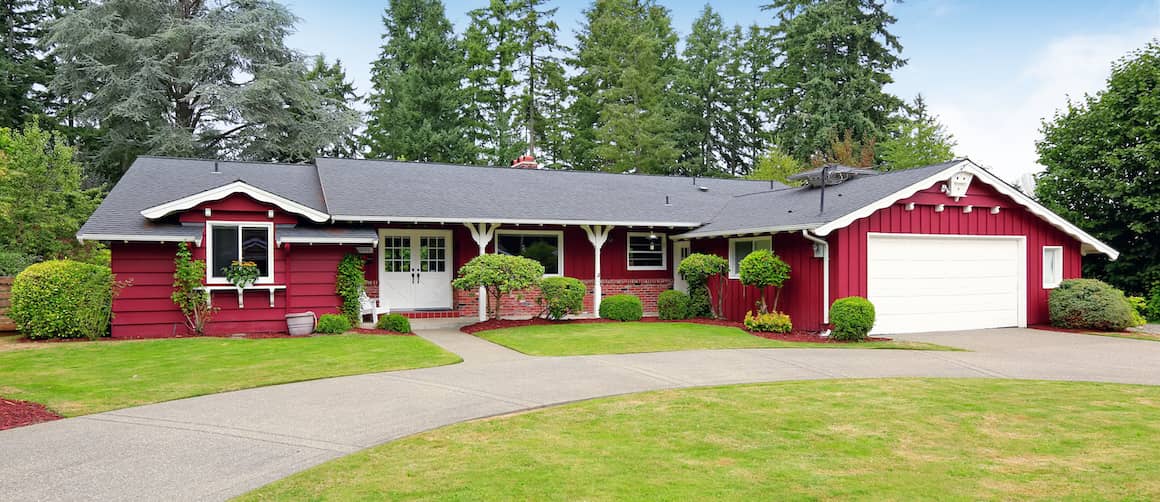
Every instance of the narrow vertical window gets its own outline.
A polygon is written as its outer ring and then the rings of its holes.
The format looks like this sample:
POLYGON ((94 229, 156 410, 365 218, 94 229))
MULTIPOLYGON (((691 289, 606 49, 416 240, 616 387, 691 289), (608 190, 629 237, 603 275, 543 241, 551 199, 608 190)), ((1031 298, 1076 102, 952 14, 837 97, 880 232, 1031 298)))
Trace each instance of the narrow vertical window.
POLYGON ((1063 250, 1061 246, 1045 246, 1043 249, 1043 288, 1048 289, 1058 287, 1063 279, 1063 250))

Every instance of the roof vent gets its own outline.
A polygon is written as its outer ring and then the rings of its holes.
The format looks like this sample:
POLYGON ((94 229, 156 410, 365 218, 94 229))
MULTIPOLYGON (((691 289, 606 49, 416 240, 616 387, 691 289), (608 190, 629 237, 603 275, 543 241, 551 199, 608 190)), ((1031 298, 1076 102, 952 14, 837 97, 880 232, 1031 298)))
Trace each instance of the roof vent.
POLYGON ((703 192, 707 192, 709 189, 709 187, 701 185, 697 187, 699 191, 703 192))
POLYGON ((878 171, 835 164, 827 164, 821 167, 792 175, 788 177, 789 180, 798 181, 806 181, 810 187, 833 186, 841 183, 858 176, 878 175, 882 173, 878 171))

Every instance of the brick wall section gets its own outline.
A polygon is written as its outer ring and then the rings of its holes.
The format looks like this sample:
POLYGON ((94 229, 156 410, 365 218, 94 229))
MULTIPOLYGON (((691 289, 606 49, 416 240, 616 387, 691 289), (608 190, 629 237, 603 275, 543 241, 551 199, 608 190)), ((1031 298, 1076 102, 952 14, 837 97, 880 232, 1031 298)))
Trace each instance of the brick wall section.
POLYGON ((14 322, 6 316, 10 306, 10 296, 13 277, 0 277, 0 333, 16 331, 17 328, 14 322))
MULTIPOLYGON (((660 293, 673 287, 672 279, 603 279, 602 284, 602 293, 604 297, 620 294, 633 294, 641 299, 645 316, 657 316, 657 299, 660 293)), ((501 310, 501 315, 506 318, 525 318, 537 315, 541 310, 537 304, 538 290, 533 289, 511 294, 505 297, 501 310)), ((477 291, 455 290, 455 307, 458 316, 478 316, 478 308, 477 291)), ((584 315, 594 316, 593 307, 593 280, 581 280, 589 290, 584 299, 584 315)))

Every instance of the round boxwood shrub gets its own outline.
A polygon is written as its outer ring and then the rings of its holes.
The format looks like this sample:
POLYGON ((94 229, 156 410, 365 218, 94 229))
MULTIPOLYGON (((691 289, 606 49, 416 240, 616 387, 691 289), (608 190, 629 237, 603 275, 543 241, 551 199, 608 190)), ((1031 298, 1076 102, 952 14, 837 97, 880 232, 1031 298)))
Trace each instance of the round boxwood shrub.
POLYGON ((395 313, 380 317, 377 322, 376 328, 405 334, 411 332, 411 326, 408 318, 400 314, 395 313))
POLYGON ((341 334, 351 330, 352 327, 350 321, 344 315, 336 314, 324 314, 318 320, 315 332, 323 334, 341 334))
POLYGON ((629 294, 621 294, 605 297, 601 302, 599 310, 599 314, 601 318, 620 321, 635 321, 640 320, 643 316, 643 309, 641 301, 637 296, 629 294))
POLYGON ((578 279, 570 277, 550 277, 540 280, 540 296, 536 302, 544 309, 543 314, 550 319, 559 320, 569 314, 580 313, 583 309, 583 302, 587 289, 583 282, 578 279))
POLYGON ((17 325, 22 333, 30 339, 69 338, 94 338, 107 335, 111 314, 111 306, 113 291, 113 281, 110 268, 66 260, 54 260, 31 265, 14 278, 11 294, 11 310, 8 315, 17 325))
POLYGON ((658 308, 658 318, 664 320, 681 320, 689 318, 690 296, 682 291, 672 290, 667 290, 659 294, 657 302, 658 308))
POLYGON ((1064 281, 1050 293, 1048 303, 1050 320, 1053 326, 1074 329, 1086 329, 1104 331, 1121 331, 1133 325, 1132 308, 1121 291, 1101 281, 1093 279, 1070 279, 1064 281))
POLYGON ((875 310, 873 305, 867 298, 853 296, 835 300, 830 309, 830 320, 832 327, 831 338, 842 341, 858 341, 865 340, 875 321, 875 310))

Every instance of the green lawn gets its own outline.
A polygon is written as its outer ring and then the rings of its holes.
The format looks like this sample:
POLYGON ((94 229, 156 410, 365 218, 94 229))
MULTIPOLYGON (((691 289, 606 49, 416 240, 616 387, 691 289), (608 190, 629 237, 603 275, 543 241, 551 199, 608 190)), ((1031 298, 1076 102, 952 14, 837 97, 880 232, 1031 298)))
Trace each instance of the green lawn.
POLYGON ((261 339, 193 338, 134 341, 111 341, 29 344, 0 339, 0 397, 38 402, 64 416, 74 416, 193 396, 281 383, 364 373, 443 365, 461 362, 460 358, 417 336, 349 335, 261 339))
POLYGON ((950 379, 890 379, 796 382, 654 392, 583 402, 517 415, 454 425, 376 447, 320 466, 244 495, 246 500, 779 500, 814 499, 931 500, 1156 500, 1160 492, 1160 387, 1058 382, 950 379))
POLYGON ((588 323, 526 326, 479 332, 477 336, 526 354, 540 356, 559 356, 651 352, 702 349, 763 348, 850 348, 873 349, 950 350, 956 349, 927 343, 894 341, 846 344, 790 342, 767 339, 755 336, 733 327, 685 323, 629 322, 625 323, 588 323))

